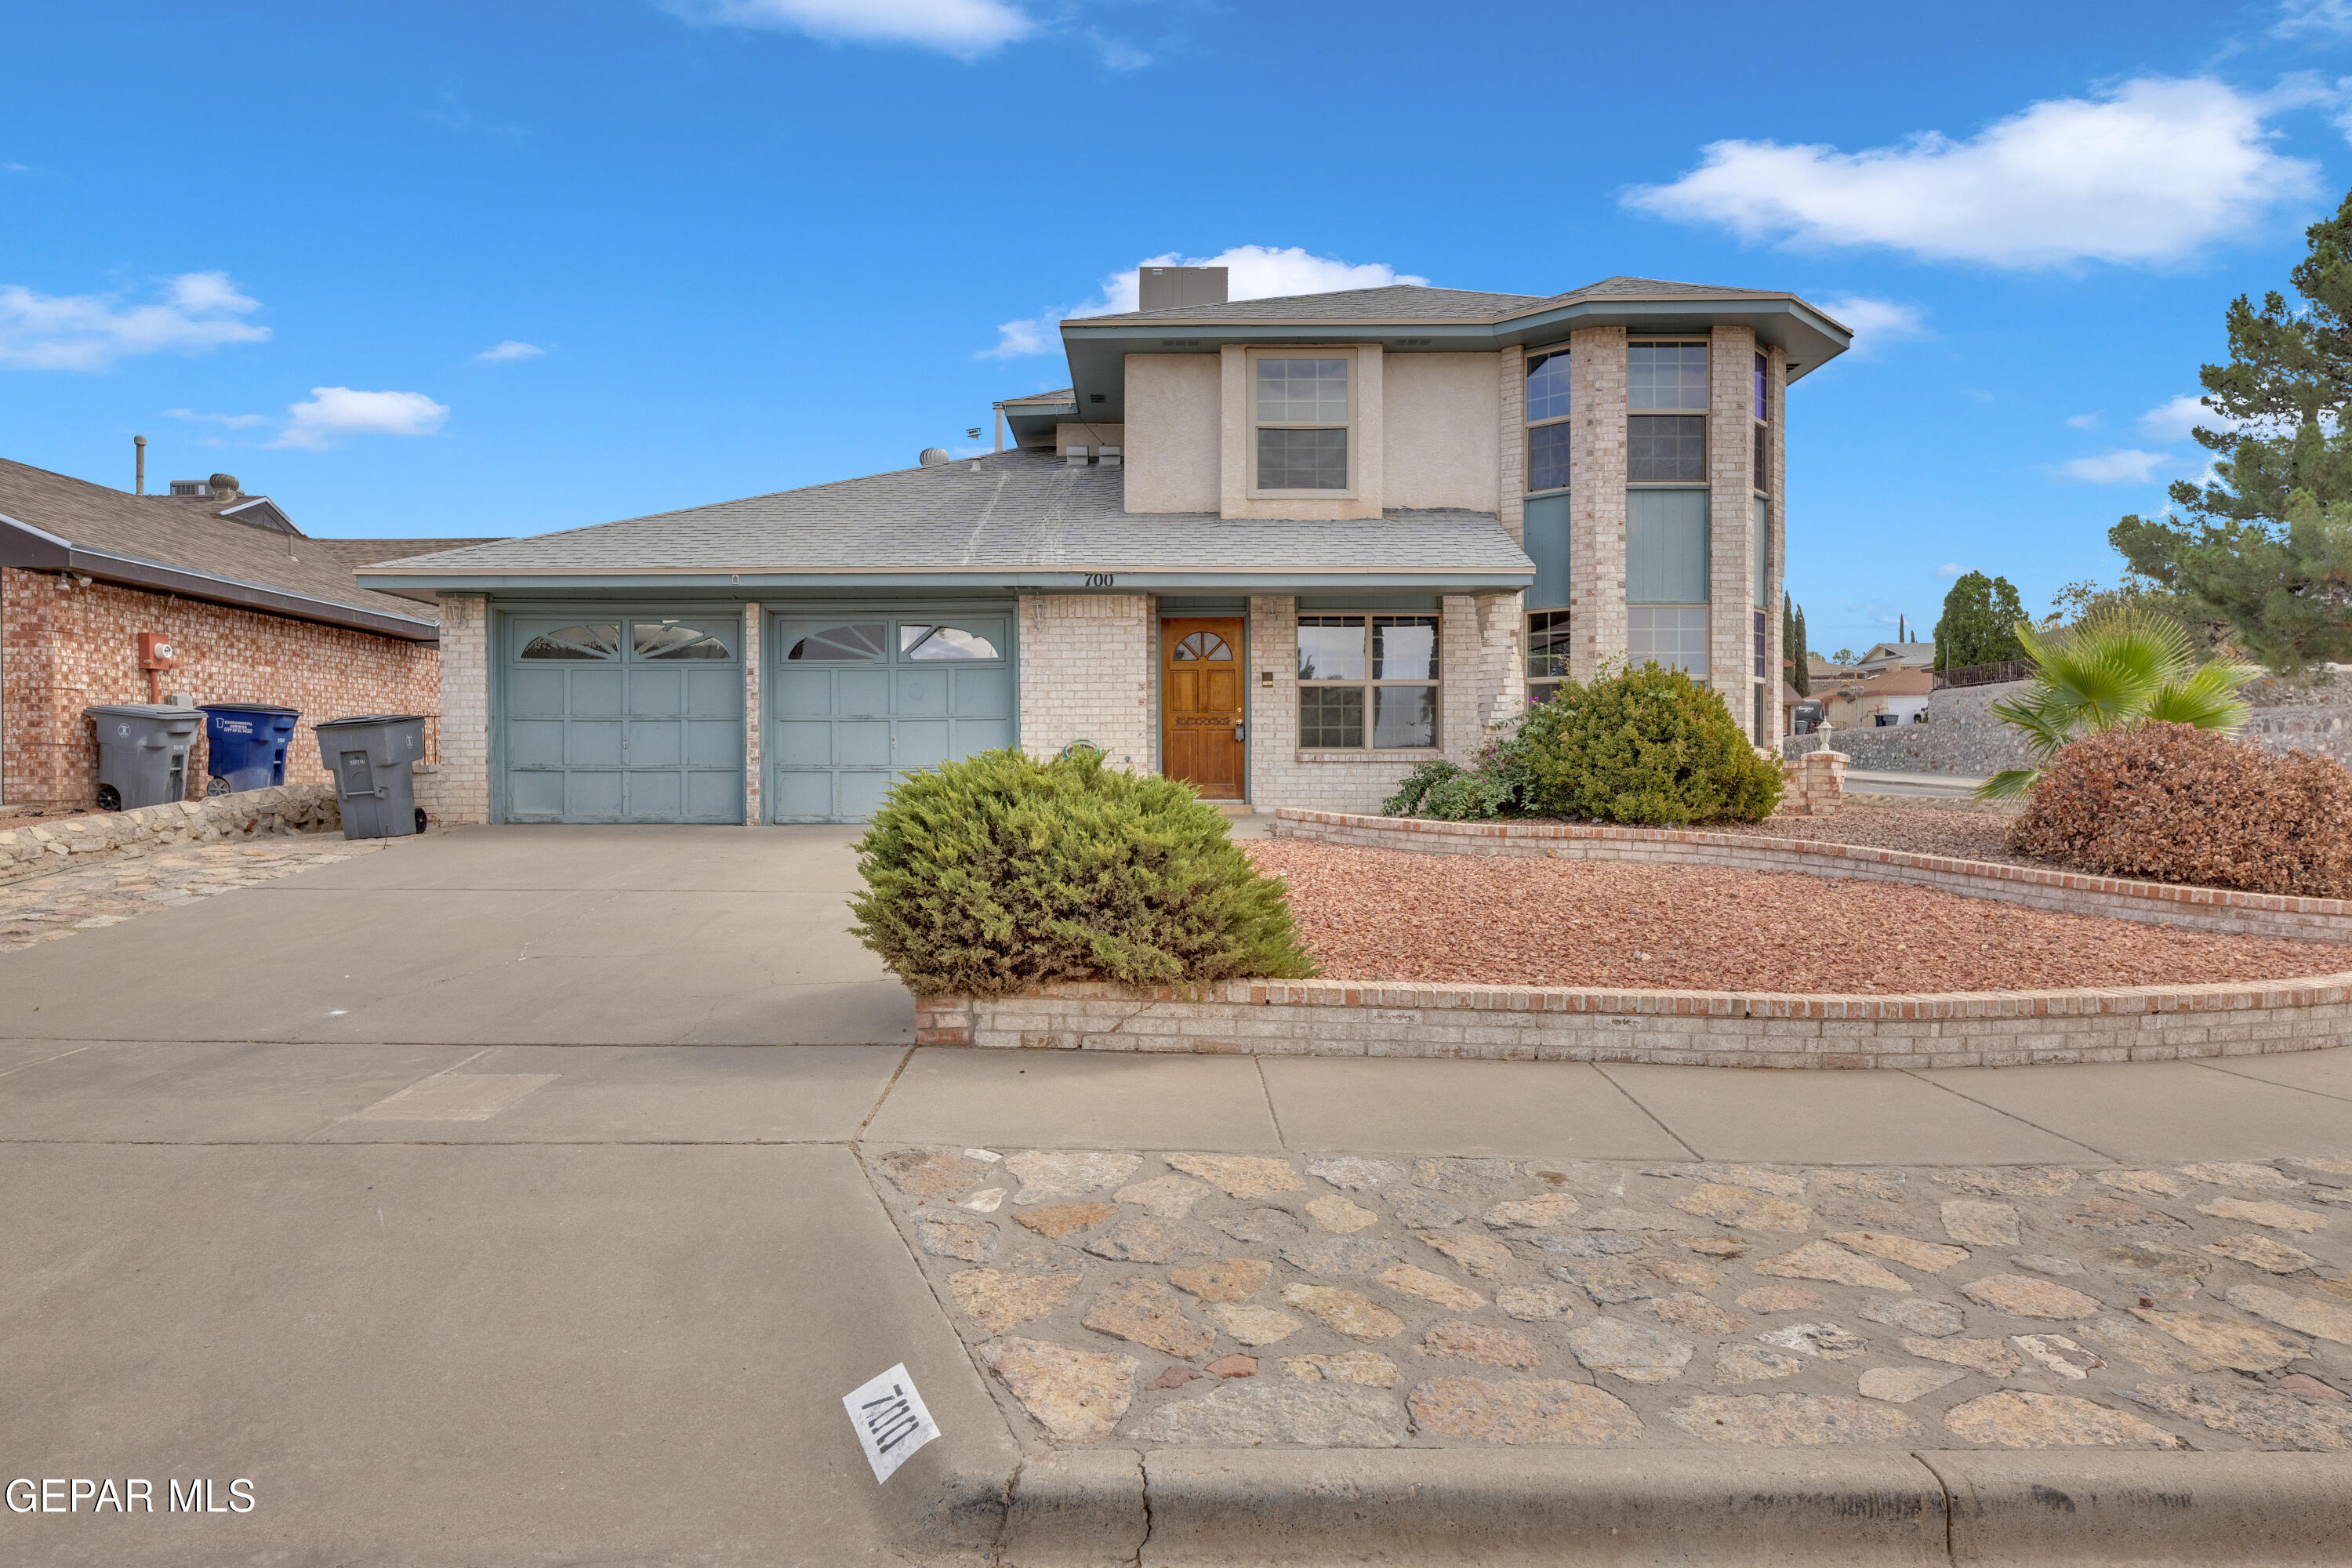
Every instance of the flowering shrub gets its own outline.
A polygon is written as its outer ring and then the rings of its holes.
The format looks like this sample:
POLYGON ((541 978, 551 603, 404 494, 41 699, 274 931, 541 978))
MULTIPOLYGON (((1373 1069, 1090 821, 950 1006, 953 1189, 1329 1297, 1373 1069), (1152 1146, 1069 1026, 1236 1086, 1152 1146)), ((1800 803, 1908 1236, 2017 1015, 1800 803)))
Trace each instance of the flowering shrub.
POLYGON ((2304 896, 2352 897, 2352 773, 2332 760, 2299 752, 2275 753, 2187 723, 2151 722, 2085 736, 2056 751, 2011 832, 2009 845, 2016 852, 2102 874, 2304 896))

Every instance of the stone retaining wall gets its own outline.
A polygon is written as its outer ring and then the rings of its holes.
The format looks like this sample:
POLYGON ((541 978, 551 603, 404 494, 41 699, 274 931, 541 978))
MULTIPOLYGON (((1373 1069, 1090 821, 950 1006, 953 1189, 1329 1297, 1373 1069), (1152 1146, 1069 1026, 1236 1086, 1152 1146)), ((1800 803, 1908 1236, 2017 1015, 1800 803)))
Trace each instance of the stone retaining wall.
POLYGON ((1271 836, 1422 852, 1622 860, 1889 880, 2044 909, 2216 931, 2352 943, 2352 902, 2129 880, 2045 868, 1974 861, 1834 843, 1707 832, 1531 823, 1455 823, 1318 813, 1286 808, 1275 812, 1271 836))
POLYGON ((124 811, 43 822, 35 818, 19 826, 0 828, 0 884, 60 868, 76 859, 106 853, 283 834, 340 831, 341 822, 336 795, 331 784, 285 785, 124 811))

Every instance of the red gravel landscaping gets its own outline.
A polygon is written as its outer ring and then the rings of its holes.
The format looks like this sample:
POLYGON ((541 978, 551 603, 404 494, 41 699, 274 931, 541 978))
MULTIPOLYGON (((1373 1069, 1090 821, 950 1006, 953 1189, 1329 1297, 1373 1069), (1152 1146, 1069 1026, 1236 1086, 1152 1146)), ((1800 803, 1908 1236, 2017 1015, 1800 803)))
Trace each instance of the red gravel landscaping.
POLYGON ((1259 869, 1288 881, 1290 904, 1306 942, 1329 978, 1650 989, 1819 993, 2005 991, 2288 979, 2352 971, 2352 951, 2335 943, 2222 934, 2044 910, 1898 884, 1694 867, 1432 854, 1266 838, 1244 846, 1259 869))

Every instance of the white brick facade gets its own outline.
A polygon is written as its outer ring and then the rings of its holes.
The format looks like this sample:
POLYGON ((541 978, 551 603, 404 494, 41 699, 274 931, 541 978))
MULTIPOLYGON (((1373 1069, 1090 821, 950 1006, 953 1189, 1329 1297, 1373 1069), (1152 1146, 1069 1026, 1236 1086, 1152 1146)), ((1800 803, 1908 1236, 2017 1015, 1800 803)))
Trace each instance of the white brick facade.
POLYGON ((762 605, 749 601, 742 605, 744 694, 745 825, 756 826, 765 821, 762 807, 761 709, 762 676, 761 652, 762 605))
POLYGON ((1753 555, 1753 331, 1745 327, 1716 326, 1709 342, 1708 485, 1711 542, 1708 684, 1718 692, 1743 731, 1752 731, 1754 667, 1752 605, 1755 576, 1753 555))
POLYGON ((1611 326, 1580 330, 1571 334, 1571 500, 1570 678, 1580 682, 1592 680, 1607 662, 1622 659, 1629 642, 1626 610, 1627 334, 1624 328, 1611 326))
POLYGON ((439 774, 435 791, 440 819, 454 824, 478 824, 489 821, 489 665, 488 598, 478 595, 441 596, 441 708, 439 774))
POLYGON ((1156 737, 1149 731, 1155 676, 1157 626, 1151 595, 1129 594, 1024 594, 1019 600, 1018 668, 1021 748, 1033 758, 1048 759, 1074 741, 1085 739, 1101 748, 1113 766, 1150 772, 1156 766, 1156 737))

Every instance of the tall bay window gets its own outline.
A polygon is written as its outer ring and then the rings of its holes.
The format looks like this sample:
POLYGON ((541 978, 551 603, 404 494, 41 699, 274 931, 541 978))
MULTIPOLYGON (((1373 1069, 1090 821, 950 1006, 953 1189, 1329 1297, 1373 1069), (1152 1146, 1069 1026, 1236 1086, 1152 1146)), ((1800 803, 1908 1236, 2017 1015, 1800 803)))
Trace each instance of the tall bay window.
POLYGON ((1649 660, 1706 679, 1709 661, 1710 542, 1709 497, 1707 484, 1708 346, 1702 342, 1649 342, 1628 345, 1626 582, 1628 663, 1637 668, 1649 660))
POLYGON ((1535 582, 1526 590, 1528 697, 1530 702, 1548 701, 1569 673, 1570 552, 1570 354, 1564 350, 1527 356, 1524 405, 1527 492, 1522 510, 1524 547, 1538 569, 1535 582))
POLYGON ((1260 494, 1318 494, 1349 489, 1350 360, 1347 357, 1278 357, 1259 356, 1253 360, 1254 491, 1260 494))
POLYGON ((1302 615, 1298 620, 1299 746, 1302 750, 1434 749, 1438 744, 1439 617, 1434 615, 1302 615))
POLYGON ((1770 551, 1771 509, 1769 455, 1770 445, 1769 363, 1766 354, 1753 353, 1751 425, 1752 483, 1752 514, 1754 689, 1753 738, 1759 745, 1769 746, 1774 732, 1771 672, 1769 660, 1769 607, 1770 604, 1770 551))

